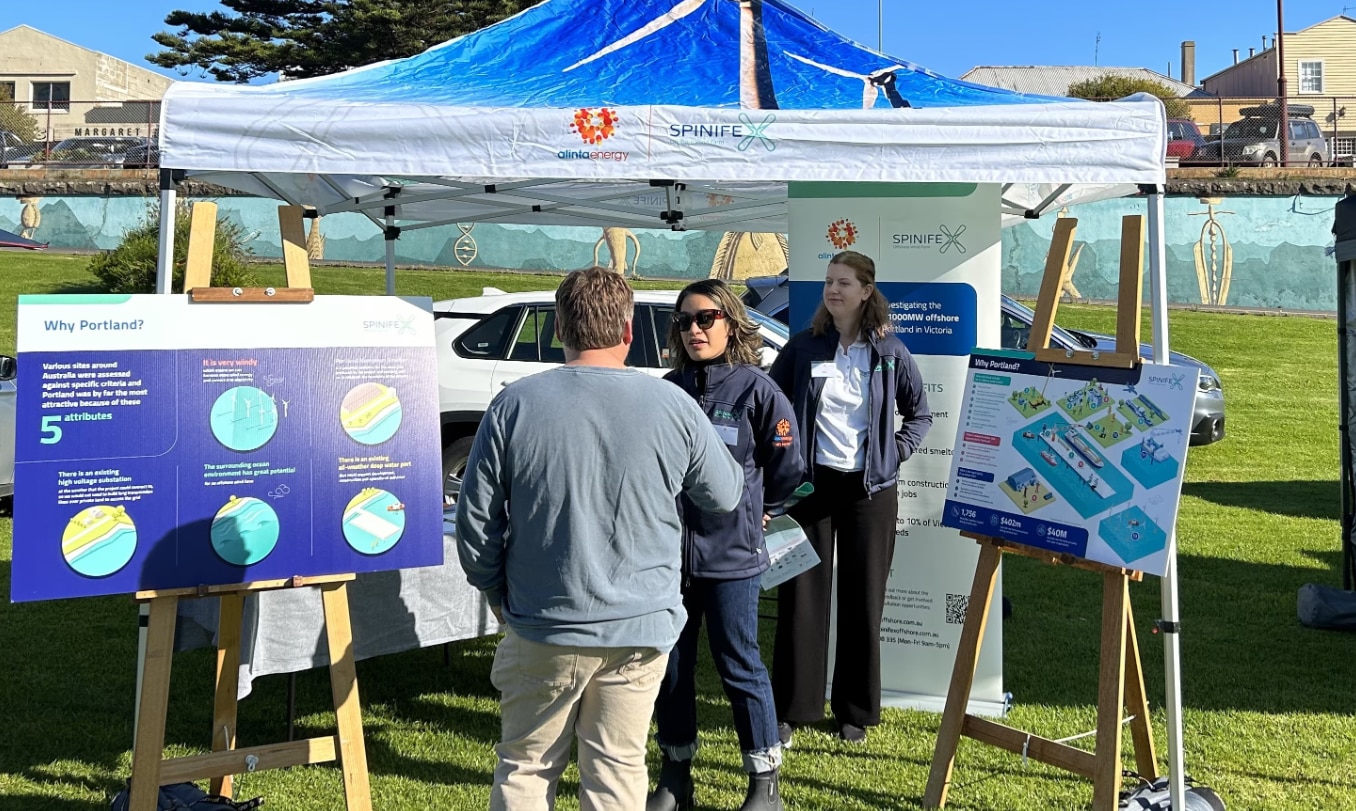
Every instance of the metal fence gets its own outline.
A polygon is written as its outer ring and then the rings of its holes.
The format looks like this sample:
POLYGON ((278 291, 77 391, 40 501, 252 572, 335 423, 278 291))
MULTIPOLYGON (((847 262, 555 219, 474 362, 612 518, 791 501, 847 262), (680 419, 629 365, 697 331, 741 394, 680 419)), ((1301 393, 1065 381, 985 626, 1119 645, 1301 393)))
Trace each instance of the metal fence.
POLYGON ((160 100, 97 100, 55 99, 48 101, 0 101, 0 168, 50 167, 57 168, 150 168, 159 165, 157 140, 160 111, 160 100))

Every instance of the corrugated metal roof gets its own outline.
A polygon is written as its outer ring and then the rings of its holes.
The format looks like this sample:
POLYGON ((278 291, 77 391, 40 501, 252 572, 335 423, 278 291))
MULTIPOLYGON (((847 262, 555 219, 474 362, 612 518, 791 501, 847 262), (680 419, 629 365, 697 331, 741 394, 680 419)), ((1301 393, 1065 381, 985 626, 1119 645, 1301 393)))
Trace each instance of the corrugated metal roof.
POLYGON ((961 76, 962 80, 1024 93, 1057 96, 1066 96, 1069 85, 1108 75, 1124 76, 1154 81, 1166 85, 1178 93, 1180 97, 1210 95, 1199 89, 1146 68, 1075 66, 977 66, 961 76))

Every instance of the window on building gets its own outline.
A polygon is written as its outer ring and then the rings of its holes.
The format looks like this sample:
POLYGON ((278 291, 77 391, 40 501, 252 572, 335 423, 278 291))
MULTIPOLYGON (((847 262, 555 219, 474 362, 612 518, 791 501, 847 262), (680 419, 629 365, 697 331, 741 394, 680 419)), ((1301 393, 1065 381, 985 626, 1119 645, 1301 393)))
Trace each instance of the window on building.
POLYGON ((33 82, 32 109, 43 111, 70 111, 70 82, 33 82))
POLYGON ((1324 74, 1324 64, 1322 60, 1299 60, 1299 93, 1304 94, 1320 94, 1324 92, 1323 86, 1324 74))
POLYGON ((15 82, 6 82, 0 81, 0 102, 13 101, 16 96, 16 86, 15 82))

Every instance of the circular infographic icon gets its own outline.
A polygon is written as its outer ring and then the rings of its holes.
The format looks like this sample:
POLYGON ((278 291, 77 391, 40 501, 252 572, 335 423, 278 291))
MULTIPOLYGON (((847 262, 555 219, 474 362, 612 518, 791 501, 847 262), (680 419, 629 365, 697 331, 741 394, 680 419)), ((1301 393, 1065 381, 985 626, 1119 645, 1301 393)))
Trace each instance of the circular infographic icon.
POLYGON ((390 492, 377 488, 364 488, 346 506, 342 522, 343 533, 348 543, 355 551, 367 555, 378 555, 389 551, 401 538, 406 525, 405 506, 390 492))
POLYGON ((62 553, 68 565, 79 574, 90 578, 102 577, 115 573, 128 563, 136 549, 137 531, 133 522, 122 506, 96 505, 81 510, 69 520, 62 537, 62 553))
POLYGON ((222 393, 213 403, 210 414, 210 425, 213 435, 226 447, 236 451, 250 451, 260 448, 272 438, 278 426, 278 413, 273 398, 262 390, 253 386, 236 386, 222 393))
POLYGON ((402 407, 394 389, 383 384, 372 382, 366 382, 352 388, 343 399, 340 410, 341 424, 348 435, 358 442, 369 445, 381 444, 391 438, 399 429, 403 415, 402 407))
POLYGON ((252 497, 238 498, 234 496, 217 512, 211 526, 210 535, 212 547, 223 560, 234 565, 247 566, 259 563, 273 551, 280 533, 279 521, 275 512, 268 504, 257 498, 252 497))

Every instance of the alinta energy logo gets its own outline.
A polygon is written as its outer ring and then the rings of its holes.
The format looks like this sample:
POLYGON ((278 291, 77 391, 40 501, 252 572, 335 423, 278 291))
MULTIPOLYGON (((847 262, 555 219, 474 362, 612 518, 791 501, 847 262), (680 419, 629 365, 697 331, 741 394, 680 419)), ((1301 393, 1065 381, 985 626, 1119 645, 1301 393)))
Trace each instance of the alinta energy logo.
POLYGON ((855 244, 859 233, 856 225, 846 218, 833 221, 828 227, 826 234, 826 240, 839 250, 843 250, 855 244))
MULTIPOLYGON (((591 145, 601 144, 616 133, 620 120, 617 110, 602 107, 600 108, 582 108, 574 112, 569 129, 579 136, 584 143, 591 145)), ((596 160, 620 162, 627 160, 630 153, 620 150, 573 150, 567 149, 557 153, 558 158, 564 160, 596 160)))

